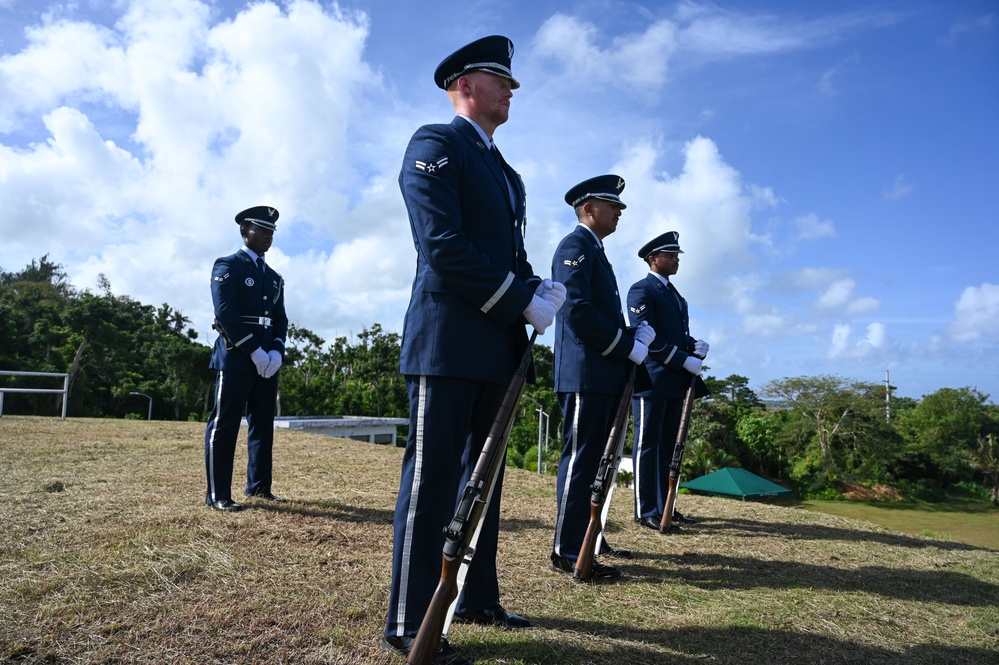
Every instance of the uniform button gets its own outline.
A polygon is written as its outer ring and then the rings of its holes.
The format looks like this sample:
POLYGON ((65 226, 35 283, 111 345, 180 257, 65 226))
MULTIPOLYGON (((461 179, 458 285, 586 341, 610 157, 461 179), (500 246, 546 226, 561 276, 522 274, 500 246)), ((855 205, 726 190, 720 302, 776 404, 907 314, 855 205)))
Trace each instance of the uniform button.
POLYGON ((263 299, 263 300, 267 301, 265 300, 268 300, 268 296, 264 296, 263 299))
POLYGON ((269 316, 270 311, 265 310, 264 314, 265 316, 269 316))

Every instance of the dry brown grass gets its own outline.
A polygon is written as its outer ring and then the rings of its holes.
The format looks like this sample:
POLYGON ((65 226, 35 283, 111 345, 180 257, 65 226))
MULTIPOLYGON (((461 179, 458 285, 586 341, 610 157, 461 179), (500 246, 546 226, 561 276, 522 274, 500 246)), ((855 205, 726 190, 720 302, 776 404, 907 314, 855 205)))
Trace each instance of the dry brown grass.
MULTIPOLYGON (((16 417, 0 418, 0 663, 401 663, 378 650, 389 580, 391 524, 401 450, 280 430, 276 442, 276 492, 293 500, 280 506, 251 501, 241 514, 218 514, 203 506, 202 424, 16 417)), ((607 536, 614 545, 634 550, 638 558, 622 563, 626 578, 615 584, 579 585, 547 568, 554 508, 554 479, 508 468, 500 559, 504 605, 533 619, 536 629, 514 633, 469 626, 455 626, 451 642, 479 663, 613 664, 694 663, 995 663, 999 657, 999 560, 995 551, 888 531, 867 523, 777 506, 692 496, 680 497, 684 511, 705 520, 681 536, 664 537, 631 524, 628 492, 615 493, 607 536)))

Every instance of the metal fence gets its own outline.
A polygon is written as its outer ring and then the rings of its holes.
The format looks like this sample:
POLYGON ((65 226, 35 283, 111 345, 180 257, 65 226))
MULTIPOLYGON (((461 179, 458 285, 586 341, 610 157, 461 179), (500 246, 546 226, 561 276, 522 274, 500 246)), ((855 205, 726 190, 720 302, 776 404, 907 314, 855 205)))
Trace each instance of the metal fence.
POLYGON ((66 419, 68 396, 69 373, 31 372, 7 371, 0 371, 0 376, 29 376, 52 377, 63 377, 63 387, 59 389, 29 388, 16 388, 0 387, 0 417, 2 417, 3 411, 3 399, 5 393, 37 393, 62 394, 62 409, 61 418, 66 419))

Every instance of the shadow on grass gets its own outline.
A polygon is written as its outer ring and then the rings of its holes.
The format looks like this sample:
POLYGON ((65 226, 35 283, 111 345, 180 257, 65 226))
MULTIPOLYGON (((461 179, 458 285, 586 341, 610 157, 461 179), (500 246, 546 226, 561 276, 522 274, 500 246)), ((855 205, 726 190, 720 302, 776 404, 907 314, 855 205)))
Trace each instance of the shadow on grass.
POLYGON ((523 638, 502 643, 470 641, 466 643, 461 636, 453 636, 452 643, 465 655, 486 662, 508 662, 512 660, 539 665, 584 665, 590 663, 626 663, 630 665, 662 665, 705 662, 731 664, 864 663, 919 665, 926 663, 961 663, 967 665, 990 665, 996 662, 997 651, 983 648, 953 647, 925 644, 908 646, 898 651, 814 634, 784 629, 759 627, 688 628, 670 630, 623 630, 617 625, 568 619, 537 620, 538 627, 564 631, 572 631, 591 636, 587 644, 567 645, 562 641, 552 641, 539 657, 540 645, 546 643, 544 633, 529 631, 520 634, 523 638))
POLYGON ((647 558, 671 561, 679 567, 673 573, 632 561, 621 567, 629 580, 651 583, 677 580, 705 589, 750 589, 763 587, 777 589, 813 588, 841 592, 866 592, 889 598, 975 607, 992 607, 999 596, 999 585, 983 582, 969 575, 947 571, 918 571, 876 566, 847 569, 788 561, 767 561, 753 558, 733 557, 717 554, 687 554, 683 555, 652 555, 647 558))
POLYGON ((814 540, 833 540, 875 542, 895 546, 917 548, 933 547, 944 551, 989 551, 988 549, 958 542, 921 538, 893 532, 891 533, 834 527, 814 524, 802 524, 779 522, 760 522, 754 520, 717 518, 704 521, 698 524, 696 533, 706 533, 712 531, 729 531, 737 529, 759 537, 769 535, 775 537, 814 540))
POLYGON ((330 501, 299 501, 291 500, 283 503, 276 503, 264 501, 247 502, 243 504, 245 509, 258 511, 266 511, 275 513, 329 519, 354 523, 374 523, 391 525, 394 511, 386 509, 370 508, 349 504, 330 501))

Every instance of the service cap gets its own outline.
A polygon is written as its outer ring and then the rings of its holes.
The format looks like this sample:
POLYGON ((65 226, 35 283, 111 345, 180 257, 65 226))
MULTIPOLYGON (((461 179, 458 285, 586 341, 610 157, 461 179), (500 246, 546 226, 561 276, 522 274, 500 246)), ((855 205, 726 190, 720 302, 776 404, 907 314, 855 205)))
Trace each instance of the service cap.
POLYGON ((240 224, 247 222, 272 230, 276 230, 276 222, 279 216, 279 212, 275 208, 268 206, 255 206, 242 211, 235 216, 235 221, 240 224))
POLYGON ((513 44, 507 37, 495 35, 479 39, 459 49, 447 57, 439 64, 434 73, 434 80, 438 87, 446 90, 453 81, 463 75, 473 71, 485 71, 509 79, 512 89, 520 88, 520 83, 512 76, 511 63, 514 50, 513 44))
POLYGON ((619 204, 622 209, 627 207, 619 198, 620 192, 625 188, 625 181, 618 175, 609 174, 588 179, 572 187, 565 195, 565 200, 567 204, 574 208, 588 200, 594 198, 619 204))
POLYGON ((675 231, 671 231, 662 234, 645 244, 638 252, 638 256, 644 260, 650 255, 659 252, 666 252, 683 253, 679 246, 678 239, 679 234, 675 231))

